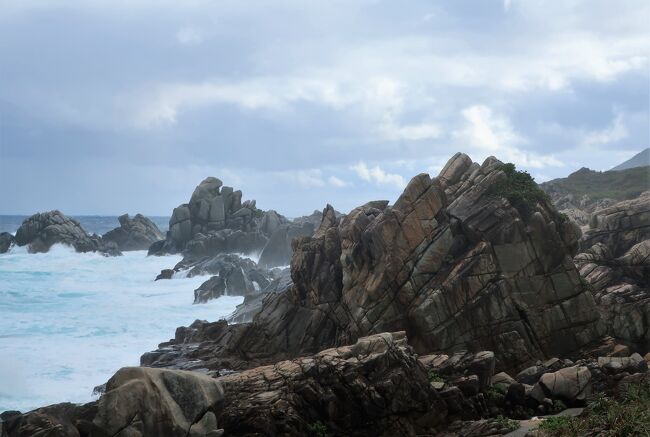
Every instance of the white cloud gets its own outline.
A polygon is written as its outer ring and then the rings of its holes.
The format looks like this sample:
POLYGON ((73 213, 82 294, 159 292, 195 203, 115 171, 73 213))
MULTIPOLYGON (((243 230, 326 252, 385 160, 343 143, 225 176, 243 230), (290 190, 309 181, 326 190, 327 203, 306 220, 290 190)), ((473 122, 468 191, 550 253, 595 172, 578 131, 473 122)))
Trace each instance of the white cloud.
POLYGON ((199 29, 192 27, 186 27, 179 30, 176 34, 176 39, 180 44, 189 46, 201 44, 203 41, 203 37, 202 33, 199 29))
POLYGON ((543 168, 549 166, 563 166, 561 162, 551 155, 542 155, 532 152, 523 151, 518 146, 525 144, 527 140, 519 135, 506 117, 493 113, 492 109, 484 105, 474 105, 463 110, 462 115, 465 120, 464 128, 453 133, 454 137, 460 141, 461 147, 467 147, 495 156, 500 159, 514 163, 518 165, 534 168, 543 168))
POLYGON ((398 125, 391 121, 379 128, 383 138, 390 140, 418 140, 435 139, 441 137, 441 129, 437 124, 433 123, 407 124, 405 125, 398 125))
POLYGON ((341 179, 337 177, 332 175, 328 179, 329 184, 333 186, 333 187, 340 188, 347 187, 348 183, 341 179))
POLYGON ((351 167, 351 170, 355 171, 358 177, 367 182, 373 182, 378 185, 392 185, 402 189, 407 185, 404 179, 400 174, 389 173, 385 172, 381 167, 377 166, 370 168, 361 160, 359 163, 351 167))
POLYGON ((319 169, 304 169, 302 170, 292 170, 272 172, 268 173, 270 177, 281 181, 299 185, 304 188, 323 187, 327 184, 323 181, 322 171, 319 169))
POLYGON ((588 132, 584 135, 583 144, 586 145, 602 145, 616 142, 626 138, 628 136, 628 132, 623 120, 623 116, 619 113, 615 117, 610 126, 604 129, 588 132))
POLYGON ((510 8, 512 3, 512 0, 503 0, 503 5, 504 11, 508 12, 510 8))

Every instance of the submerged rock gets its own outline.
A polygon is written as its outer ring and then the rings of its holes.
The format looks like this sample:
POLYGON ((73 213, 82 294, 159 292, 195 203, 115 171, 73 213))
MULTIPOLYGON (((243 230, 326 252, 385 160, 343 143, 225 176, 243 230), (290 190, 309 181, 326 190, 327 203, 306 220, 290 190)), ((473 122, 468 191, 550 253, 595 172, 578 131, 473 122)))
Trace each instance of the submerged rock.
POLYGON ((104 234, 101 238, 105 241, 113 241, 121 251, 143 250, 148 250, 151 245, 157 241, 164 240, 165 236, 151 220, 141 214, 137 214, 131 219, 127 213, 117 218, 121 226, 104 234))

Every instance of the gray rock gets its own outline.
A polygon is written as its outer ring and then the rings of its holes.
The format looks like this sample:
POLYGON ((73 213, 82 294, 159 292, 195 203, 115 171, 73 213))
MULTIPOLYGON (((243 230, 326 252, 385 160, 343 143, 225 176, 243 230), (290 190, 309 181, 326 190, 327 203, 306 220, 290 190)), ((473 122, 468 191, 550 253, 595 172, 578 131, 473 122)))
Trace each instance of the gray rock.
POLYGON ((1 232, 3 233, 0 233, 0 253, 7 253, 14 243, 15 240, 13 235, 9 233, 5 232, 1 232))
POLYGON ((28 246, 28 250, 32 253, 47 252, 55 244, 62 244, 71 246, 78 252, 100 252, 107 255, 113 256, 121 254, 115 243, 110 241, 104 242, 100 236, 88 234, 77 221, 64 215, 59 211, 55 210, 48 212, 35 214, 24 220, 16 233, 15 242, 18 246, 28 246))
POLYGON ((154 243, 164 239, 165 237, 155 224, 149 219, 138 213, 131 219, 127 213, 117 218, 121 226, 104 234, 101 238, 105 241, 113 241, 121 251, 141 250, 146 250, 154 243))

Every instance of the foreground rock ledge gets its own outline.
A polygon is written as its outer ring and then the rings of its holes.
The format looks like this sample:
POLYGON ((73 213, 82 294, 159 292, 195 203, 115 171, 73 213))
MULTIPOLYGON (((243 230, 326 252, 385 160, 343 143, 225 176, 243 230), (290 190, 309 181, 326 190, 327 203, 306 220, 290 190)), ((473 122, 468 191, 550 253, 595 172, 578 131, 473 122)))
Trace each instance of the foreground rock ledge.
MULTIPOLYGON (((482 436, 504 434, 512 429, 512 421, 503 420, 503 416, 526 419, 534 415, 552 414, 569 406, 582 406, 594 388, 602 391, 615 388, 618 382, 647 377, 647 362, 638 353, 628 356, 606 356, 575 361, 553 358, 521 372, 513 378, 504 373, 495 374, 495 354, 488 351, 418 356, 407 342, 406 332, 379 333, 359 339, 355 344, 321 351, 311 356, 292 359, 215 378, 199 373, 166 369, 122 368, 106 383, 106 391, 99 400, 85 405, 58 404, 23 414, 2 413, 2 437, 29 436, 91 437, 186 436, 190 437, 315 435, 378 436, 410 436, 419 435, 482 436)), ((608 351, 620 355, 624 351, 615 347, 608 351)))

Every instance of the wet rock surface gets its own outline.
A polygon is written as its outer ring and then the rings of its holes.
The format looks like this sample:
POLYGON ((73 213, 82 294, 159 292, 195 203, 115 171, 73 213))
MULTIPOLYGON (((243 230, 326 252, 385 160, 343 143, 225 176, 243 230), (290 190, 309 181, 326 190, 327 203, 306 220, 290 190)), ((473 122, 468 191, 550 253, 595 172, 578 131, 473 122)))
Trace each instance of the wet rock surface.
POLYGON ((137 214, 131 219, 127 213, 117 218, 120 226, 104 234, 102 238, 105 242, 108 241, 114 242, 120 251, 144 250, 148 250, 152 243, 166 239, 164 235, 152 221, 141 214, 137 214))
POLYGON ((66 216, 58 210, 35 214, 24 220, 15 235, 15 244, 19 246, 27 246, 30 253, 48 252, 54 244, 64 244, 72 247, 78 252, 98 252, 112 256, 121 254, 116 244, 110 241, 103 241, 101 237, 95 234, 91 235, 86 232, 77 220, 66 216))
POLYGON ((15 241, 15 239, 13 235, 7 232, 3 232, 1 233, 0 234, 0 253, 4 253, 8 252, 10 248, 14 245, 15 241))

